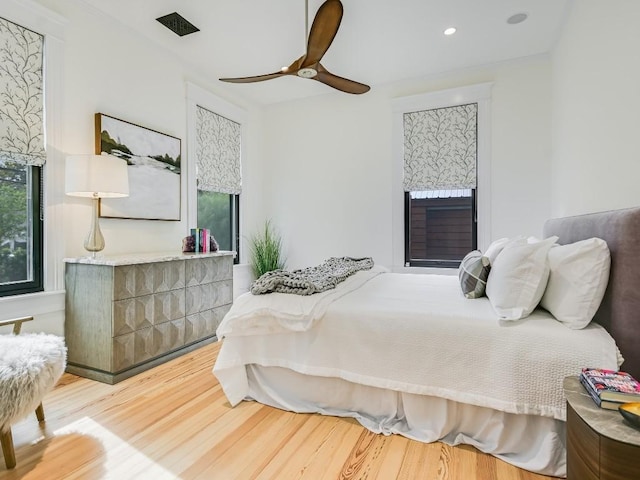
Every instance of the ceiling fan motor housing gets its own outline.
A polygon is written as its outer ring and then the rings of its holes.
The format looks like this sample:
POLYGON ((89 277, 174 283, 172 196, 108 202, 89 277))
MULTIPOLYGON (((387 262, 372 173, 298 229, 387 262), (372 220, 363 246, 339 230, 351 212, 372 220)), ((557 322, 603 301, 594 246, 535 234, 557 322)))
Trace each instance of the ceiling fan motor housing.
POLYGON ((297 75, 303 78, 311 78, 315 77, 318 73, 317 70, 307 67, 309 68, 303 68, 299 70, 298 69, 297 75))

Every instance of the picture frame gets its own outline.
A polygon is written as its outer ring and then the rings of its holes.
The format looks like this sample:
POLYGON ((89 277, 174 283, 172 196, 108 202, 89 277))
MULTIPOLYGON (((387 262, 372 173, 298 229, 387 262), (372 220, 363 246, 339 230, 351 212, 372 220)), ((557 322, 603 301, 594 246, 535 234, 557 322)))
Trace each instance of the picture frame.
POLYGON ((100 199, 99 217, 114 218, 180 221, 181 214, 181 142, 179 138, 144 127, 101 113, 95 113, 95 150, 97 155, 108 154, 127 160, 129 183, 129 197, 100 199))

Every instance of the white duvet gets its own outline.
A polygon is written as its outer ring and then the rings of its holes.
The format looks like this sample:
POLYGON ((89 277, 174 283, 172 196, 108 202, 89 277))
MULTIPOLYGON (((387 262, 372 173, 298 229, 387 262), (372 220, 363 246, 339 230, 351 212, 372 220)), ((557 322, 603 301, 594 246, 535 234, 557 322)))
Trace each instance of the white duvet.
POLYGON ((568 329, 543 310, 537 310, 524 320, 500 323, 487 298, 467 299, 461 293, 457 277, 449 276, 383 273, 381 268, 370 271, 359 272, 333 290, 306 297, 286 294, 244 295, 237 300, 217 330, 217 336, 224 341, 213 371, 233 406, 248 396, 246 365, 279 366, 309 375, 340 378, 360 384, 411 393, 429 395, 512 413, 534 414, 564 420, 566 416, 562 385, 564 376, 576 375, 584 365, 615 369, 620 365, 615 342, 602 327, 593 323, 583 330, 568 329))

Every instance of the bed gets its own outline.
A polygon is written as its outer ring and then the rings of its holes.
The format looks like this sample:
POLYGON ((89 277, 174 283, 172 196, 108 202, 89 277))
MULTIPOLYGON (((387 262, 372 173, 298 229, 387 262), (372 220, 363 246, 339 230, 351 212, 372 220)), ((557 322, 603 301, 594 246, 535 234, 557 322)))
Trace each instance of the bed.
POLYGON ((500 322, 486 297, 469 301, 462 296, 456 276, 392 274, 379 267, 355 274, 333 290, 306 297, 282 294, 240 296, 216 333, 224 341, 213 370, 232 406, 246 399, 292 411, 352 417, 372 431, 384 434, 399 434, 423 442, 442 441, 452 445, 466 443, 524 469, 551 476, 566 476, 565 429, 566 408, 562 390, 562 379, 585 366, 617 368, 624 358, 623 368, 640 378, 640 322, 635 316, 640 309, 640 250, 636 244, 640 236, 640 208, 548 220, 544 227, 544 237, 557 236, 561 245, 593 237, 605 239, 611 253, 611 269, 607 290, 592 323, 582 330, 569 330, 541 308, 517 322, 500 322))

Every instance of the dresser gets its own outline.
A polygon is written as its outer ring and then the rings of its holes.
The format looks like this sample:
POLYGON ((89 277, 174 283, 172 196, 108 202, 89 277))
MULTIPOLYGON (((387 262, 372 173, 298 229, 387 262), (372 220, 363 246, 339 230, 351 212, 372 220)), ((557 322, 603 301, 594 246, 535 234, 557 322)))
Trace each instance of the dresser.
POLYGON ((115 383, 215 340, 215 330, 231 305, 233 292, 233 252, 187 254, 171 252, 114 256, 70 258, 65 259, 65 336, 68 349, 67 372, 111 384, 115 383))
POLYGON ((601 409, 597 407, 576 376, 564 378, 564 391, 567 402, 567 480, 627 480, 640 479, 640 430, 632 426, 616 411, 601 409))

